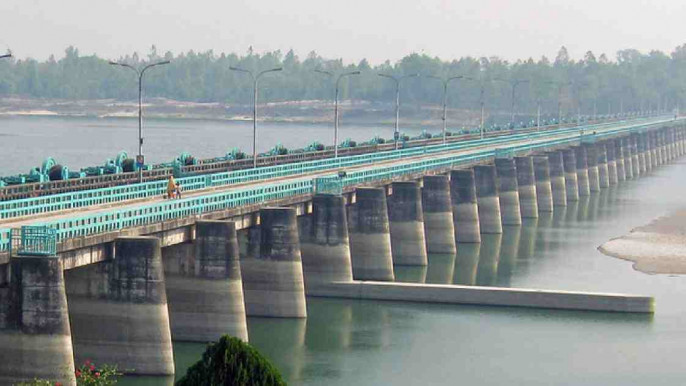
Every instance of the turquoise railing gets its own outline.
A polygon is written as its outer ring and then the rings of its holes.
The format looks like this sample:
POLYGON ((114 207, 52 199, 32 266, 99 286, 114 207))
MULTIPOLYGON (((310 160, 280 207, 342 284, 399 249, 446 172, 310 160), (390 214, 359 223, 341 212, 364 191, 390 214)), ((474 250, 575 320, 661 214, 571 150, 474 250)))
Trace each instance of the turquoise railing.
MULTIPOLYGON (((304 176, 298 180, 285 182, 276 182, 268 186, 239 188, 231 191, 177 200, 171 200, 129 208, 44 222, 36 225, 48 226, 56 231, 58 241, 84 236, 120 230, 124 228, 144 225, 252 204, 263 203, 282 198, 311 194, 313 190, 313 179, 304 176)), ((430 159, 417 160, 391 166, 380 166, 372 169, 348 172, 343 179, 343 186, 359 185, 368 182, 391 179, 396 176, 419 173, 434 169, 458 166, 467 163, 491 158, 495 156, 495 150, 484 150, 477 153, 467 154, 442 154, 430 159)), ((579 143, 579 135, 533 143, 527 143, 510 147, 515 154, 552 146, 579 143)), ((636 132, 642 129, 655 126, 659 123, 646 124, 603 131, 596 134, 597 139, 626 132, 636 132)), ((9 229, 0 229, 0 251, 7 251, 9 244, 9 229)), ((334 177, 337 175, 333 174, 319 177, 334 177)))
MULTIPOLYGON (((584 126, 534 133, 529 133, 460 142, 443 145, 435 145, 382 152, 265 167, 182 178, 177 179, 184 192, 208 188, 232 185, 267 179, 311 173, 331 169, 358 166, 427 154, 509 142, 524 138, 532 139, 563 134, 572 132, 593 130, 611 126, 626 125, 624 121, 584 126)), ((144 183, 72 192, 10 201, 0 202, 0 219, 37 215, 51 212, 160 196, 166 193, 166 181, 155 181, 144 183)), ((650 120, 649 118, 628 122, 634 124, 650 120)), ((665 122, 652 119, 657 123, 665 122)))

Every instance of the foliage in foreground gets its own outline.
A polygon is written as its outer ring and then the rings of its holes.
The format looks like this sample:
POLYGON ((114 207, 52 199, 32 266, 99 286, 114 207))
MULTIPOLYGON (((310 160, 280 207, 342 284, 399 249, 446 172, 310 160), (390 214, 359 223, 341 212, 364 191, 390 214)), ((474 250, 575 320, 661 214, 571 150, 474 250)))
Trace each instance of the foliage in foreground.
MULTIPOLYGON (((109 386, 117 383, 116 377, 121 375, 115 366, 107 365, 98 368, 89 359, 76 370, 75 373, 76 382, 78 386, 109 386)), ((38 379, 34 379, 33 381, 20 383, 16 386, 62 386, 62 382, 56 382, 38 379)))
POLYGON ((236 338, 224 335, 217 343, 210 344, 203 355, 201 360, 189 368, 185 376, 176 382, 176 386, 221 385, 241 386, 262 385, 266 386, 277 385, 286 385, 279 372, 270 362, 251 346, 236 338))

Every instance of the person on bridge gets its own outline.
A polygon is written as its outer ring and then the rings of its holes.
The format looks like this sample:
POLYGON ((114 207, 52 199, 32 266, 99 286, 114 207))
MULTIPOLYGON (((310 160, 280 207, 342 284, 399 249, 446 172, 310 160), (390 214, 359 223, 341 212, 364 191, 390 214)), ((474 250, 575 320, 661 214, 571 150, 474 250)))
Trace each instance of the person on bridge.
POLYGON ((177 184, 176 183, 173 176, 170 176, 168 180, 167 189, 167 197, 168 199, 172 199, 175 197, 177 184))
POLYGON ((182 198, 181 197, 181 186, 177 181, 175 184, 175 197, 178 199, 182 198))

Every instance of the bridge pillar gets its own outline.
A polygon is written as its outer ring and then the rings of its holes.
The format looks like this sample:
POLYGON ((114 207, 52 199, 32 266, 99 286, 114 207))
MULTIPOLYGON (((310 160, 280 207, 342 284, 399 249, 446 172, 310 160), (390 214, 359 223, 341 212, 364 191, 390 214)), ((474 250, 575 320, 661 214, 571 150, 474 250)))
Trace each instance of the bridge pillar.
POLYGON ((670 126, 669 131, 669 135, 670 147, 669 145, 670 153, 670 159, 673 160, 677 158, 676 144, 675 137, 675 128, 670 126))
POLYGON ((608 181, 609 185, 616 185, 618 182, 617 164, 615 159, 616 155, 616 151, 615 144, 613 140, 608 140, 605 144, 605 149, 607 165, 608 173, 608 181))
POLYGON ((388 212, 390 228, 392 257, 394 264, 403 265, 415 265, 424 266, 428 265, 426 246, 426 241, 424 233, 424 220, 422 207, 421 194, 419 183, 414 181, 392 182, 392 194, 388 200, 388 212))
POLYGON ((686 150, 685 137, 684 129, 682 126, 678 126, 676 130, 677 134, 677 145, 678 153, 679 157, 684 155, 686 150))
POLYGON ((629 144, 629 148, 631 153, 632 163, 632 173, 634 178, 638 178, 641 174, 640 169, 640 163, 638 153, 638 148, 636 138, 634 135, 630 135, 626 138, 629 144))
POLYGON ((574 202, 579 201, 579 192, 578 177, 576 167, 576 157, 574 149, 570 148, 562 151, 563 157, 563 163, 565 172, 565 176, 566 196, 568 202, 574 202))
POLYGON ((519 200, 522 218, 538 218, 539 207, 538 209, 536 184, 534 172, 534 162, 533 157, 527 156, 529 157, 515 157, 516 173, 518 186, 519 200))
POLYGON ((628 136, 620 138, 622 146, 622 153, 624 160, 624 170, 626 179, 632 179, 634 176, 633 169, 634 171, 633 164, 633 160, 630 142, 628 136))
POLYGON ((475 186, 478 208, 478 215, 481 233, 490 234, 502 234, 502 225, 500 203, 498 193, 498 184, 496 172, 496 167, 491 165, 478 165, 473 168, 474 172, 475 186))
POLYGON ((21 382, 29 382, 36 378, 60 382, 66 385, 75 385, 73 350, 63 272, 59 258, 55 257, 29 257, 10 258, 11 277, 8 284, 0 286, 0 345, 2 352, 0 363, 0 384, 9 385, 21 382))
MULTIPOLYGON (((535 181, 535 190, 537 205, 538 212, 553 212, 553 192, 551 183, 549 159, 549 156, 534 156, 532 158, 535 181)), ((565 197, 565 203, 566 201, 566 195, 565 197)))
POLYGON ((517 171, 514 159, 504 158, 495 158, 495 164, 497 173, 498 189, 498 193, 500 201, 500 207, 502 218, 502 225, 522 225, 520 204, 517 179, 517 171))
POLYGON ((235 223, 227 221, 209 221, 203 220, 196 222, 196 242, 163 248, 162 257, 165 269, 166 290, 168 299, 169 315, 172 338, 176 341, 209 342, 218 340, 224 333, 248 342, 248 335, 239 256, 239 248, 235 223))
POLYGON ((662 165, 666 162, 665 158, 664 149, 664 139, 663 135, 662 130, 656 130, 655 134, 656 138, 656 152, 658 160, 658 165, 662 165))
POLYGON ((657 149, 657 145, 656 132, 654 131, 648 131, 647 133, 648 139, 649 149, 651 156, 651 168, 654 169, 659 165, 659 158, 657 149))
POLYGON ((457 243, 481 243, 481 238, 480 209, 477 203, 477 194, 475 178, 475 171, 471 169, 452 170, 450 176, 450 188, 451 204, 453 215, 453 221, 455 233, 455 239, 457 243))
POLYGON ((640 175, 645 175, 648 170, 646 163, 646 149, 645 144, 642 137, 639 133, 633 133, 631 136, 633 137, 633 141, 637 144, 636 145, 638 156, 639 171, 640 175))
POLYGON ((422 199, 422 207, 424 214, 424 231, 426 239, 426 243, 427 253, 446 254, 455 254, 457 251, 456 247, 455 234, 453 215, 451 204, 450 183, 448 176, 443 175, 423 176, 422 199))
POLYGON ((260 251, 258 256, 245 258, 241 262, 241 266, 246 314, 253 316, 303 318, 307 316, 306 307, 302 261, 296 215, 295 209, 289 208, 273 207, 260 210, 260 251))
MULTIPOLYGON (((553 206, 567 206, 567 191, 565 179, 565 168, 563 158, 563 152, 560 151, 547 152, 550 177, 550 182, 552 190, 553 200, 553 206)), ((576 187, 574 187, 575 191, 576 187)))
POLYGON ((652 156, 650 148, 650 141, 648 133, 646 132, 639 135, 639 141, 642 142, 644 156, 645 162, 646 174, 652 170, 652 156))
POLYGON ((587 170, 589 185, 589 192, 600 192, 600 182, 598 164, 598 152, 597 145, 593 144, 584 144, 582 146, 586 152, 587 164, 587 170))
POLYGON ((663 134, 665 139, 665 147, 664 145, 665 153, 665 162, 668 163, 672 160, 671 141, 671 130, 670 128, 666 128, 663 130, 663 134))
POLYGON ((346 212, 346 200, 343 196, 324 194, 316 194, 313 198, 311 215, 302 217, 301 226, 299 230, 302 255, 302 263, 306 290, 318 284, 336 282, 351 282, 353 277, 349 236, 346 212))
POLYGON ((599 180, 599 185, 601 189, 609 187, 609 172, 607 158, 607 154, 606 145, 603 143, 596 143, 597 160, 597 164, 599 180))
POLYGON ((579 196, 590 196, 590 185, 588 171, 588 158, 585 146, 574 146, 573 148, 575 153, 576 167, 576 171, 578 183, 578 192, 579 196))
POLYGON ((623 142, 620 137, 615 139, 611 140, 614 145, 615 158, 618 182, 625 181, 626 179, 626 172, 624 158, 624 152, 625 150, 623 146, 623 142))
POLYGON ((394 281, 394 276, 391 249, 390 231, 386 199, 386 192, 384 188, 357 188, 356 193, 356 202, 348 208, 350 246, 351 252, 353 277, 357 280, 371 280, 394 281))
POLYGON ((159 239, 154 237, 122 237, 114 240, 114 260, 66 271, 66 285, 73 336, 75 358, 78 364, 90 359, 96 363, 116 365, 119 371, 126 373, 152 375, 174 375, 174 364, 163 266, 159 239))

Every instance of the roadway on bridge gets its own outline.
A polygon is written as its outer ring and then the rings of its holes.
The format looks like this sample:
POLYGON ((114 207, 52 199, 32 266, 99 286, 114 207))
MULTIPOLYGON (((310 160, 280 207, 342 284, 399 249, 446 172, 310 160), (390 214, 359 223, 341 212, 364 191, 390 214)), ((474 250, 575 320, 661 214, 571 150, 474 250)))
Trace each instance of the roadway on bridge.
MULTIPOLYGON (((512 146, 542 143, 557 139, 571 139, 579 137, 579 131, 571 131, 534 138, 517 139, 505 144, 489 144, 477 145, 468 148, 405 158, 346 168, 347 172, 358 171, 370 171, 378 168, 409 164, 429 159, 436 160, 455 156, 456 154, 465 155, 477 154, 483 151, 512 146)), ((53 212, 40 215, 7 219, 0 222, 0 228, 17 228, 24 225, 38 225, 86 214, 90 215, 111 213, 118 210, 131 209, 169 200, 159 196, 153 198, 141 199, 53 212)), ((340 169, 333 168, 305 174, 281 177, 264 180, 231 185, 204 189, 187 192, 180 201, 188 199, 249 188, 256 188, 272 186, 277 183, 291 183, 322 177, 330 176, 340 169)), ((593 129, 599 133, 635 126, 637 124, 632 122, 626 124, 593 129)))

